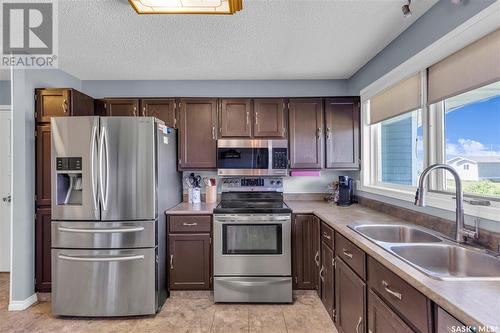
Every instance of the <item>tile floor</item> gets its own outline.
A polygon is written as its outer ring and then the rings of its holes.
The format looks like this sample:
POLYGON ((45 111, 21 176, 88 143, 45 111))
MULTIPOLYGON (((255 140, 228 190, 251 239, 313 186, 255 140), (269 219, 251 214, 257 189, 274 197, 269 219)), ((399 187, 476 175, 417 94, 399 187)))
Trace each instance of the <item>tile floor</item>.
POLYGON ((159 314, 149 317, 122 318, 116 319, 62 318, 52 317, 51 312, 50 302, 41 302, 24 311, 8 312, 9 275, 5 273, 0 273, 0 332, 67 332, 71 333, 86 332, 108 333, 139 332, 185 333, 204 332, 218 332, 237 333, 241 332, 284 333, 337 333, 320 300, 314 292, 302 292, 295 295, 294 305, 273 305, 215 304, 207 295, 196 298, 188 293, 177 293, 167 300, 159 314))

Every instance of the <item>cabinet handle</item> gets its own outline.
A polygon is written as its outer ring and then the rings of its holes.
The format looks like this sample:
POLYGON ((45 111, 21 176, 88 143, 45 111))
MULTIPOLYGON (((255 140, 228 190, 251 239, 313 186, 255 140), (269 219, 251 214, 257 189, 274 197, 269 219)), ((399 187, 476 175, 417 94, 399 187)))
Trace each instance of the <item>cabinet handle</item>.
POLYGON ((199 225, 195 222, 193 223, 183 223, 183 226, 195 226, 199 225))
POLYGON ((173 259, 174 255, 172 253, 170 256, 170 269, 173 270, 174 269, 173 264, 173 259))
POLYGON ((321 138, 322 130, 323 129, 319 128, 317 130, 317 137, 320 138, 321 138))
POLYGON ((326 135, 328 140, 330 140, 332 135, 331 130, 328 126, 326 129, 326 135))
POLYGON ((133 112, 134 117, 137 116, 137 107, 135 106, 134 105, 133 112))
POLYGON ((323 237, 329 240, 331 240, 331 236, 329 236, 325 231, 323 234, 323 237))
POLYGON ((67 101, 68 100, 64 99, 62 104, 62 108, 64 113, 67 113, 68 110, 67 105, 67 101))
POLYGON ((399 292, 391 290, 389 284, 384 280, 382 280, 382 284, 386 292, 390 294, 396 298, 400 300, 402 300, 402 294, 399 292))
POLYGON ((248 127, 250 121, 249 120, 249 111, 246 111, 246 123, 248 127))
POLYGON ((323 275, 324 267, 322 264, 320 271, 319 270, 319 274, 321 281, 325 282, 324 281, 324 277, 323 275))
POLYGON ((144 105, 143 110, 143 117, 147 116, 146 115, 146 108, 144 105))
POLYGON ((255 126, 258 126, 258 111, 255 111, 255 126))
POLYGON ((319 257, 319 251, 317 251, 314 258, 315 262, 318 267, 320 266, 319 257))
POLYGON ((353 254, 350 252, 349 252, 344 248, 343 247, 343 252, 344 256, 345 256, 351 259, 353 258, 353 254))
POLYGON ((356 333, 359 333, 360 332, 359 329, 363 320, 362 316, 360 316, 356 326, 356 333))
POLYGON ((215 126, 212 126, 212 132, 213 140, 216 140, 216 133, 215 126))

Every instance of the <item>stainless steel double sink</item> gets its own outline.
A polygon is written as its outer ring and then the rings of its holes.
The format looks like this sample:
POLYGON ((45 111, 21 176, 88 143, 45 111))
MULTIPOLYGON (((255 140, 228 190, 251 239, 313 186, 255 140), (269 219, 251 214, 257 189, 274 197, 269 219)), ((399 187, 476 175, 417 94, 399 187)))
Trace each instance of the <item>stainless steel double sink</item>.
POLYGON ((500 281, 500 259, 482 251, 457 244, 446 239, 427 229, 415 226, 402 224, 365 224, 363 225, 349 225, 350 228, 427 275, 433 278, 441 280, 468 281, 500 281))

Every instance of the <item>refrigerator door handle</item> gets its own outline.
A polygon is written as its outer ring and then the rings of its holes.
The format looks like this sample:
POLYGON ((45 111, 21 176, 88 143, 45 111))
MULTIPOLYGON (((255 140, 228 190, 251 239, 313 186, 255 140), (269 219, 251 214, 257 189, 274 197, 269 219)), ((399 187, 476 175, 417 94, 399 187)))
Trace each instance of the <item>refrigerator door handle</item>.
POLYGON ((104 210, 107 210, 108 204, 109 181, 109 153, 108 138, 107 127, 103 127, 104 131, 105 149, 105 156, 106 166, 105 170, 106 178, 106 183, 105 196, 103 201, 104 205, 104 210))
POLYGON ((103 126, 103 128, 100 135, 99 150, 99 183, 100 193, 99 197, 101 201, 102 207, 103 210, 107 210, 106 203, 105 205, 104 195, 105 191, 104 191, 103 170, 103 164, 104 142, 104 138, 105 132, 103 126))
POLYGON ((61 254, 57 257, 60 259, 71 261, 75 261, 96 262, 101 262, 122 261, 139 260, 144 259, 144 255, 121 256, 113 257, 74 257, 61 254))
POLYGON ((95 210, 99 209, 98 208, 98 192, 97 194, 95 193, 99 191, 98 190, 95 178, 95 162, 96 148, 95 150, 98 133, 97 132, 97 125, 94 125, 92 130, 91 153, 91 179, 92 195, 94 207, 95 210))

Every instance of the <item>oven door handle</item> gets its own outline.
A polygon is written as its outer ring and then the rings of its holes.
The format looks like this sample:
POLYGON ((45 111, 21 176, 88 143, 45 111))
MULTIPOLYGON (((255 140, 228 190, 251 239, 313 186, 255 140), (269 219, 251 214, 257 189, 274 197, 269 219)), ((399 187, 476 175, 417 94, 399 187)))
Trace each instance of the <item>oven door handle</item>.
POLYGON ((267 218, 251 217, 244 217, 224 218, 216 217, 215 220, 217 222, 246 222, 250 221, 254 223, 263 223, 278 222, 282 221, 283 222, 291 221, 291 219, 292 218, 283 216, 284 217, 271 217, 267 218))
POLYGON ((232 285, 236 284, 247 287, 259 286, 266 285, 279 284, 285 282, 290 281, 290 278, 284 278, 282 279, 275 279, 268 281, 253 281, 237 280, 233 280, 229 281, 221 280, 220 283, 230 284, 232 285))

